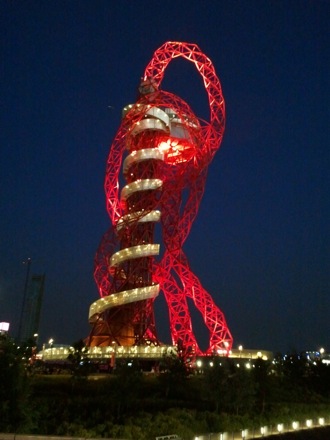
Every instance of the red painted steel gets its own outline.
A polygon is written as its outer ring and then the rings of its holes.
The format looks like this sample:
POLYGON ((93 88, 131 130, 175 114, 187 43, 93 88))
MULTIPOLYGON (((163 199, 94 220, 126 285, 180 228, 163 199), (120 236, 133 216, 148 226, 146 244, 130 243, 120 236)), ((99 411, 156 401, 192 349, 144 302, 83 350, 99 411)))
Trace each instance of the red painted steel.
MULTIPOLYGON (((225 106, 220 83, 210 59, 194 44, 175 42, 167 42, 156 51, 147 67, 139 89, 140 95, 137 102, 125 110, 123 120, 111 147, 107 161, 105 182, 106 206, 112 225, 102 240, 95 259, 95 278, 101 297, 105 298, 115 294, 158 284, 165 297, 168 307, 172 343, 183 349, 185 356, 203 354, 194 335, 187 299, 191 300, 202 316, 209 333, 209 345, 204 354, 227 353, 232 347, 232 338, 223 314, 190 268, 182 247, 187 238, 204 192, 207 169, 222 140, 225 123, 225 106), (171 60, 182 57, 195 65, 203 80, 210 108, 210 123, 197 119, 186 102, 172 94, 159 89, 166 69, 171 60), (160 257, 143 256, 125 261, 115 266, 110 264, 111 258, 118 250, 130 250, 135 246, 154 244, 157 228, 155 221, 142 221, 143 217, 159 209, 162 240, 160 257), (140 185, 142 181, 149 185, 151 181, 161 183, 160 187, 133 191, 126 196, 121 193, 123 186, 140 185), (151 156, 155 150, 163 152, 162 160, 151 156), (133 159, 138 152, 147 156, 142 160, 133 159), (129 161, 122 173, 123 161, 129 155, 129 161)), ((91 345, 111 344, 113 340, 119 345, 126 345, 158 343, 153 312, 154 297, 105 310, 99 315, 91 334, 91 345)))

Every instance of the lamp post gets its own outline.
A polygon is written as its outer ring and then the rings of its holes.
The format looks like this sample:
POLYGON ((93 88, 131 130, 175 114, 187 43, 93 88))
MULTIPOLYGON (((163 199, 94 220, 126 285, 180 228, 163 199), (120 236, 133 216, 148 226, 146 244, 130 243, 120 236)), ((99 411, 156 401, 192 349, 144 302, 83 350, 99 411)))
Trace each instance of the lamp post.
POLYGON ((26 259, 28 260, 22 262, 27 265, 26 275, 23 293, 23 299, 20 317, 18 335, 18 342, 22 342, 22 328, 24 315, 26 300, 28 285, 30 269, 32 261, 31 257, 26 259))
POLYGON ((116 350, 117 345, 116 341, 112 341, 112 349, 113 349, 111 354, 110 365, 111 368, 114 369, 116 368, 116 350))
POLYGON ((243 346, 241 345, 238 346, 239 354, 240 359, 242 355, 243 346))

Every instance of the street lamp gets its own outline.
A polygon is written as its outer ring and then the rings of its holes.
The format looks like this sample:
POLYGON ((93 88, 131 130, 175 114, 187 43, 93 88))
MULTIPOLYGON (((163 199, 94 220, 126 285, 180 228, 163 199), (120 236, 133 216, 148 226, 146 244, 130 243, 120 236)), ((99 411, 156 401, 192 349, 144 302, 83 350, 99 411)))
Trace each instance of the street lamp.
POLYGON ((239 354, 240 359, 241 358, 243 347, 244 346, 240 345, 238 346, 239 354))
POLYGON ((27 294, 29 279, 30 269, 32 261, 31 257, 26 259, 28 260, 21 262, 27 266, 25 281, 23 293, 23 297, 20 316, 18 334, 18 340, 21 344, 23 337, 23 326, 24 316, 27 298, 27 294))

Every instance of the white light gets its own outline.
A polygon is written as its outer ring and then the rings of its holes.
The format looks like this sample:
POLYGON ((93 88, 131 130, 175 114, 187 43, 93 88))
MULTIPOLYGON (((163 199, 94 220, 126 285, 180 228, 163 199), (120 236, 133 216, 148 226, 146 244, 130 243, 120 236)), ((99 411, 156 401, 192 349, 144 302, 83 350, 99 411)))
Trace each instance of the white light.
POLYGON ((313 420, 309 419, 307 420, 306 421, 306 426, 310 428, 312 425, 312 421, 313 420))
POLYGON ((264 426, 260 428, 260 432, 262 436, 263 435, 267 433, 267 428, 268 427, 264 426))
POLYGON ((159 254, 159 248, 160 248, 159 244, 149 244, 145 245, 134 246, 119 251, 113 254, 110 259, 110 267, 115 266, 124 261, 128 259, 133 259, 142 257, 147 256, 154 256, 159 254))
POLYGON ((320 418, 318 419, 319 425, 324 425, 325 422, 324 418, 320 418))
POLYGON ((292 423, 292 427, 294 430, 298 429, 299 425, 299 422, 295 421, 292 423))
POLYGON ((135 192, 149 190, 153 190, 161 188, 162 184, 162 180, 158 179, 137 179, 136 181, 124 186, 121 192, 121 199, 124 201, 132 194, 135 192))
POLYGON ((123 172, 126 173, 131 165, 135 162, 143 161, 149 159, 164 160, 164 154, 157 148, 147 148, 149 149, 144 149, 137 151, 136 150, 129 154, 125 159, 123 165, 123 172))
POLYGON ((127 214, 120 218, 118 221, 116 226, 118 230, 124 226, 131 226, 131 224, 133 224, 137 222, 158 222, 160 219, 161 214, 159 210, 153 210, 144 215, 143 212, 146 210, 142 209, 141 211, 137 211, 133 213, 127 214))
POLYGON ((94 322, 99 314, 103 312, 107 309, 120 305, 126 304, 143 300, 145 299, 154 298, 158 296, 159 290, 159 284, 154 284, 151 286, 146 286, 141 288, 137 288, 121 292, 104 297, 94 302, 90 307, 89 314, 89 318, 90 322, 94 322))
POLYGON ((283 430, 283 424, 278 424, 277 426, 277 430, 278 432, 282 432, 283 430))
POLYGON ((0 322, 0 331, 6 331, 6 333, 9 329, 9 323, 7 322, 0 322))

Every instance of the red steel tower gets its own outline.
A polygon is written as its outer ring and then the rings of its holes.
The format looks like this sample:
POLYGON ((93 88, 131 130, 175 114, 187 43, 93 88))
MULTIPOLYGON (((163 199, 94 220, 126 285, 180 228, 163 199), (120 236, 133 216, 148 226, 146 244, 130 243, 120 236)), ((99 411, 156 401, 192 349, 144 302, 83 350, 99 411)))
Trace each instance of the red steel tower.
POLYGON ((232 345, 232 338, 223 315, 190 267, 182 248, 195 218, 203 195, 208 167, 222 140, 225 122, 225 107, 220 84, 211 61, 201 51, 197 45, 179 42, 167 42, 159 48, 146 68, 139 90, 139 97, 136 103, 124 108, 122 122, 111 147, 107 162, 105 182, 106 204, 112 225, 103 237, 95 258, 95 278, 101 298, 90 306, 89 320, 93 327, 89 339, 89 346, 108 346, 112 343, 123 346, 159 344, 156 330, 153 307, 155 299, 161 291, 167 301, 172 343, 182 348, 186 354, 202 354, 193 331, 187 299, 191 299, 202 316, 209 333, 209 345, 205 354, 228 352, 232 345), (187 103, 174 94, 159 90, 168 62, 181 56, 195 65, 203 80, 208 97, 210 112, 210 122, 203 121, 195 116, 187 103), (161 232, 161 239, 156 239, 158 228, 161 232))

